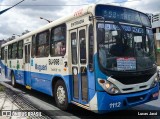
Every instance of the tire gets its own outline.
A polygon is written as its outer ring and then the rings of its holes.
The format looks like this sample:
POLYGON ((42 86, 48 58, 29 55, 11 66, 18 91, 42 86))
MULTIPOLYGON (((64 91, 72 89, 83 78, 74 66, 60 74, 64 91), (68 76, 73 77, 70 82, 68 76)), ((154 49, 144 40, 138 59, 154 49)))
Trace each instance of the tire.
POLYGON ((13 87, 16 87, 16 82, 14 74, 12 72, 11 77, 11 83, 13 87))
POLYGON ((58 80, 55 85, 54 92, 54 96, 57 107, 61 109, 62 110, 67 110, 69 106, 68 102, 68 98, 67 91, 65 84, 62 80, 58 80))

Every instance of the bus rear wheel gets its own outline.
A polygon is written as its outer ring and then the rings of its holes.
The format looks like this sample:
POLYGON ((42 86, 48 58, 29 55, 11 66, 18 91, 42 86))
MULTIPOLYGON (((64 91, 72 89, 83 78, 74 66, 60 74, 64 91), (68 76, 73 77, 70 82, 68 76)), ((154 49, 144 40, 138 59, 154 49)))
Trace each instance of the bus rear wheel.
POLYGON ((13 72, 11 75, 11 83, 13 87, 16 87, 16 83, 15 78, 13 72))
POLYGON ((58 80, 55 85, 54 94, 55 100, 57 107, 61 109, 62 110, 67 110, 68 108, 68 104, 69 106, 68 102, 68 98, 67 91, 65 84, 62 80, 58 80))

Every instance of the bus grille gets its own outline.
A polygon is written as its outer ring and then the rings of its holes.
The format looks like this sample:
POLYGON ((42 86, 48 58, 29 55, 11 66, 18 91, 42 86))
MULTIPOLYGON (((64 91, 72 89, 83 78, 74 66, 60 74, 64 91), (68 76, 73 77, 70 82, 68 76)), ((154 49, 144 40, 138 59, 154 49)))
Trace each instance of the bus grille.
POLYGON ((134 84, 146 82, 153 76, 151 75, 146 75, 144 76, 130 77, 114 77, 113 75, 113 78, 117 80, 123 84, 127 85, 132 84, 134 84))

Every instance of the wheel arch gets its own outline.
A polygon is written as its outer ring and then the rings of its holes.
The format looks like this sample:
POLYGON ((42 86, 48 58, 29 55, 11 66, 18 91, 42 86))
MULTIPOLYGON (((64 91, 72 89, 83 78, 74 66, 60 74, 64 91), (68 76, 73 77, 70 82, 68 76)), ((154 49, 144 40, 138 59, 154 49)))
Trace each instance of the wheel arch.
POLYGON ((71 100, 71 93, 69 81, 69 77, 67 78, 60 75, 55 75, 52 79, 51 87, 52 91, 52 96, 54 96, 54 89, 55 85, 58 80, 62 80, 64 83, 66 87, 67 91, 68 98, 68 102, 72 101, 71 100))

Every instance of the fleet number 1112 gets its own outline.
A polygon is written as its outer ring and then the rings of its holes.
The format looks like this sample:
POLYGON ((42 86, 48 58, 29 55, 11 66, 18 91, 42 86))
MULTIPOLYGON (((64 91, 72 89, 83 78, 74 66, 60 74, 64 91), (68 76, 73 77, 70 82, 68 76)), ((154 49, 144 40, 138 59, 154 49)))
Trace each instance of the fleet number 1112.
POLYGON ((121 106, 121 102, 114 102, 116 103, 111 103, 109 104, 110 108, 119 108, 121 106))

